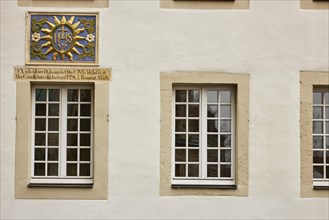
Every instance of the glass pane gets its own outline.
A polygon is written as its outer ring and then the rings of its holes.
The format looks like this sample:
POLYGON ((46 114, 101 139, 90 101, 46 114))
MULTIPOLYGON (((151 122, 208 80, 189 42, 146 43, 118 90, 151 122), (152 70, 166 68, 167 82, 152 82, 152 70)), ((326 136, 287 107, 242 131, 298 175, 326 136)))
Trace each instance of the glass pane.
POLYGON ((175 116, 178 117, 186 117, 186 105, 176 105, 176 112, 175 116))
POLYGON ((80 176, 90 176, 90 164, 80 164, 80 173, 79 171, 80 176))
POLYGON ((67 146, 77 146, 77 142, 78 144, 77 139, 77 134, 67 134, 67 146))
POLYGON ((199 92, 200 94, 199 90, 188 90, 188 102, 199 102, 199 92))
POLYGON ((191 147, 199 147, 199 135, 197 134, 189 134, 188 137, 188 146, 191 147))
POLYGON ((326 166, 326 178, 329 179, 329 166, 326 166))
POLYGON ((218 135, 207 135, 207 146, 210 147, 218 147, 218 135))
POLYGON ((45 131, 46 129, 46 119, 35 119, 35 131, 45 131))
POLYGON ((88 146, 92 145, 90 143, 90 134, 80 134, 80 146, 88 146))
POLYGON ((57 176, 58 174, 58 164, 56 163, 48 163, 47 172, 48 176, 57 176))
POLYGON ((329 134, 329 122, 324 123, 326 124, 326 132, 324 133, 329 134))
POLYGON ((37 161, 45 161, 45 148, 35 148, 34 151, 35 151, 34 156, 34 160, 37 161))
POLYGON ((188 105, 188 116, 191 117, 199 117, 199 105, 188 105))
POLYGON ((188 152, 188 161, 191 162, 198 162, 199 160, 199 150, 197 149, 189 149, 188 152))
POLYGON ((59 101, 59 89, 49 89, 49 101, 59 101))
POLYGON ((91 120, 89 119, 80 119, 80 131, 91 131, 91 120))
POLYGON ((67 161, 77 161, 77 150, 76 148, 70 149, 72 148, 68 148, 67 151, 67 161))
POLYGON ((329 149, 329 136, 326 136, 326 144, 325 144, 327 149, 329 149))
POLYGON ((199 120, 188 120, 189 126, 187 127, 189 127, 188 131, 191 132, 198 132, 199 130, 199 120))
POLYGON ((324 162, 323 153, 325 152, 321 151, 313 151, 313 163, 322 163, 324 162))
POLYGON ((322 94, 321 92, 320 92, 314 92, 313 95, 313 104, 322 104, 322 99, 323 101, 322 94))
MULTIPOLYGON (((329 151, 326 151, 326 164, 329 164, 329 151)), ((327 175, 329 175, 328 173, 327 175)))
POLYGON ((313 166, 313 178, 323 178, 324 176, 323 170, 323 166, 313 166))
POLYGON ((59 119, 48 119, 48 131, 59 131, 59 119))
POLYGON ((219 176, 224 177, 231 177, 231 165, 220 165, 220 173, 221 175, 219 176))
POLYGON ((313 136, 313 148, 323 148, 323 137, 321 136, 322 137, 318 136, 313 136))
POLYGON ((231 130, 231 120, 220 120, 220 131, 223 132, 230 132, 231 130))
POLYGON ((176 149, 175 152, 175 162, 186 162, 186 150, 184 149, 176 149))
POLYGON ((218 91, 207 91, 207 102, 210 103, 218 103, 218 91))
POLYGON ((47 90, 45 89, 36 89, 36 101, 46 101, 47 94, 47 90))
POLYGON ((175 146, 178 147, 185 147, 186 145, 186 135, 184 134, 176 134, 175 137, 175 146))
POLYGON ((220 117, 223 118, 230 118, 231 116, 231 106, 227 105, 221 105, 220 108, 220 117))
POLYGON ((77 164, 67 164, 66 167, 67 176, 77 176, 77 164))
POLYGON ((70 131, 77 131, 78 129, 78 120, 76 119, 67 119, 67 130, 70 131))
POLYGON ((220 147, 231 147, 231 135, 220 135, 220 147))
MULTIPOLYGON (((325 118, 328 119, 329 119, 329 107, 326 107, 325 110, 325 118)), ((329 103, 328 102, 328 104, 329 104, 329 103)))
POLYGON ((207 177, 218 177, 218 165, 207 165, 207 177))
POLYGON ((175 176, 178 177, 185 177, 186 175, 186 165, 184 164, 176 164, 175 167, 175 176))
POLYGON ((90 161, 90 149, 80 149, 80 161, 90 161))
POLYGON ((176 95, 175 99, 176 97, 176 102, 186 102, 186 90, 176 90, 176 95))
POLYGON ((231 150, 220 150, 220 161, 223 162, 231 162, 231 150))
POLYGON ((322 119, 323 117, 323 108, 321 107, 313 107, 313 118, 316 119, 322 119))
POLYGON ((46 116, 46 104, 36 104, 35 107, 36 108, 35 111, 35 115, 38 116, 46 116))
POLYGON ((80 101, 83 102, 91 102, 91 90, 89 89, 82 89, 80 90, 81 96, 80 94, 81 98, 80 101))
POLYGON ((210 132, 218 132, 218 120, 208 120, 207 123, 207 131, 210 132))
POLYGON ((189 164, 188 167, 188 177, 198 177, 199 175, 199 165, 197 164, 189 164))
POLYGON ((313 133, 316 134, 323 134, 323 122, 313 122, 313 133))
POLYGON ((77 102, 78 100, 78 89, 68 89, 67 92, 67 100, 70 102, 77 102))
POLYGON ((78 116, 78 104, 68 104, 67 107, 67 116, 78 116))
POLYGON ((207 162, 218 162, 218 150, 208 150, 207 153, 207 162))
POLYGON ((45 163, 35 163, 34 166, 34 175, 37 176, 45 176, 45 163))
POLYGON ((36 133, 35 136, 35 146, 45 146, 45 140, 46 136, 45 133, 36 133))
POLYGON ((48 148, 48 161, 58 161, 58 148, 48 148))
POLYGON ((184 119, 176 119, 175 122, 176 120, 175 127, 175 131, 178 132, 185 132, 186 130, 186 120, 184 119))
POLYGON ((57 133, 48 133, 48 146, 59 146, 59 134, 57 133))
POLYGON ((48 115, 51 116, 59 116, 59 104, 49 104, 48 107, 48 115))
POLYGON ((329 92, 325 92, 324 94, 325 98, 325 104, 328 105, 329 103, 329 92))
POLYGON ((208 105, 207 108, 207 117, 218 117, 218 106, 216 105, 208 105))
POLYGON ((231 103, 231 92, 229 91, 220 91, 220 103, 231 103))

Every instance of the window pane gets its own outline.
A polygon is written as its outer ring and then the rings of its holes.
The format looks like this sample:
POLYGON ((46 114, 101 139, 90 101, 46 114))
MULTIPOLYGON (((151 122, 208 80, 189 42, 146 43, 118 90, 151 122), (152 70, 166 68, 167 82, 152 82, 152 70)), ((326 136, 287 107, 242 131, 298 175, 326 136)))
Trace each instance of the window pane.
POLYGON ((221 105, 220 108, 220 117, 223 118, 230 118, 231 116, 231 106, 227 105, 221 105))
POLYGON ((67 119, 67 130, 70 131, 77 131, 78 129, 78 120, 76 119, 67 119))
POLYGON ((67 100, 70 102, 77 102, 78 100, 78 89, 68 89, 67 92, 67 100))
POLYGON ((56 163, 48 163, 47 172, 48 176, 58 176, 58 164, 56 163))
POLYGON ((67 116, 78 116, 78 104, 68 104, 67 107, 67 116))
POLYGON ((48 119, 48 131, 59 131, 59 119, 48 119))
POLYGON ((329 166, 326 166, 326 178, 329 179, 329 166))
POLYGON ((329 122, 324 123, 326 124, 326 134, 329 134, 329 122))
POLYGON ((189 149, 188 152, 188 161, 191 162, 198 162, 199 160, 199 150, 197 149, 189 149))
POLYGON ((188 93, 188 102, 199 102, 199 90, 189 90, 188 93))
POLYGON ((326 148, 329 149, 329 136, 326 136, 326 148))
POLYGON ((329 164, 329 151, 326 151, 326 164, 329 164))
POLYGON ((59 89, 49 89, 49 101, 59 101, 59 89))
POLYGON ((35 151, 34 156, 34 160, 37 161, 45 161, 45 148, 35 148, 34 151, 35 151))
POLYGON ((184 149, 176 149, 175 152, 175 161, 178 162, 186 162, 186 150, 184 149))
POLYGON ((323 122, 319 122, 315 121, 317 122, 313 122, 313 133, 316 134, 323 134, 323 122))
POLYGON ((186 102, 186 90, 176 90, 176 95, 175 99, 176 97, 176 102, 186 102))
POLYGON ((189 134, 188 137, 188 146, 191 147, 199 147, 199 135, 197 134, 189 134))
POLYGON ((199 105, 188 105, 188 116, 191 117, 199 117, 199 105))
POLYGON ((323 117, 323 108, 321 107, 313 107, 313 118, 316 119, 322 119, 323 117))
POLYGON ((48 161, 58 161, 58 148, 48 148, 48 161))
POLYGON ((207 123, 207 131, 210 132, 218 132, 218 120, 208 120, 207 123))
POLYGON ((80 146, 90 146, 90 134, 80 134, 80 146))
POLYGON ((175 167, 175 176, 178 177, 185 177, 186 175, 186 165, 184 164, 176 164, 175 167))
POLYGON ((182 119, 176 119, 175 122, 176 120, 175 127, 175 131, 178 132, 185 132, 186 130, 186 120, 182 119))
POLYGON ((207 177, 218 177, 218 165, 207 165, 207 177))
POLYGON ((81 104, 80 107, 80 116, 91 116, 91 104, 81 104))
POLYGON ((57 133, 48 133, 48 146, 59 146, 59 134, 57 133))
POLYGON ((46 89, 36 89, 36 101, 46 101, 46 97, 47 91, 46 89))
POLYGON ((220 91, 220 103, 231 103, 231 92, 229 91, 220 91))
POLYGON ((218 135, 207 135, 207 146, 210 147, 218 147, 218 135))
POLYGON ((218 117, 218 106, 216 105, 207 105, 207 117, 218 117))
POLYGON ((218 92, 217 90, 215 91, 207 91, 207 102, 210 103, 218 103, 218 92))
POLYGON ((77 134, 67 134, 67 146, 77 146, 77 142, 78 144, 77 139, 77 134))
POLYGON ((323 137, 321 136, 313 136, 313 148, 323 148, 323 137))
POLYGON ((45 131, 46 129, 46 119, 35 119, 35 131, 45 131))
POLYGON ((36 133, 35 136, 35 146, 45 146, 45 140, 46 136, 45 133, 36 133))
POLYGON ((36 108, 35 111, 35 115, 38 116, 46 116, 46 104, 36 104, 35 107, 36 108))
POLYGON ((323 153, 325 152, 321 151, 313 151, 313 163, 322 163, 324 162, 323 153))
POLYGON ((329 103, 329 92, 325 92, 324 94, 325 98, 325 104, 328 105, 329 103))
POLYGON ((322 104, 322 99, 323 101, 322 94, 321 92, 320 92, 314 92, 313 95, 313 104, 322 104))
POLYGON ((220 165, 220 173, 221 175, 219 176, 224 177, 231 177, 231 165, 220 165))
POLYGON ((323 170, 323 166, 313 166, 313 178, 323 178, 324 176, 323 170))
POLYGON ((198 132, 199 130, 199 120, 188 120, 189 126, 187 127, 189 127, 188 131, 191 132, 198 132))
POLYGON ((37 176, 45 176, 45 163, 35 163, 34 166, 34 175, 37 176))
POLYGON ((186 105, 176 105, 176 112, 175 116, 178 117, 186 117, 186 105))
POLYGON ((220 135, 220 147, 231 147, 231 135, 220 135))
POLYGON ((208 150, 207 153, 207 161, 210 162, 218 162, 218 150, 208 150))
POLYGON ((188 167, 188 177, 198 177, 199 175, 199 165, 197 164, 189 164, 188 167))
POLYGON ((231 120, 220 120, 220 131, 223 132, 230 132, 231 130, 231 120))
POLYGON ((90 149, 80 149, 80 161, 90 161, 90 149))
POLYGON ((220 150, 220 161, 223 162, 231 162, 231 150, 220 150))
POLYGON ((175 146, 178 147, 183 147, 181 146, 185 147, 186 145, 186 135, 184 134, 176 134, 175 137, 175 146))
POLYGON ((67 164, 66 167, 67 176, 77 176, 77 164, 67 164))
POLYGON ((79 171, 80 176, 90 176, 90 164, 80 164, 80 173, 79 171))
MULTIPOLYGON (((329 107, 326 107, 325 110, 325 118, 328 119, 329 119, 329 107)), ((329 103, 328 102, 328 104, 329 104, 329 103)))
POLYGON ((49 107, 48 110, 48 115, 51 116, 59 116, 59 104, 49 104, 48 107, 49 107))
POLYGON ((89 89, 81 89, 80 92, 81 93, 80 98, 81 98, 80 101, 83 102, 90 102, 91 100, 91 90, 89 89))
POLYGON ((77 161, 77 150, 76 148, 70 149, 72 148, 68 148, 67 151, 67 161, 77 161))
POLYGON ((91 120, 89 119, 80 119, 80 131, 91 131, 91 123, 90 125, 91 120))

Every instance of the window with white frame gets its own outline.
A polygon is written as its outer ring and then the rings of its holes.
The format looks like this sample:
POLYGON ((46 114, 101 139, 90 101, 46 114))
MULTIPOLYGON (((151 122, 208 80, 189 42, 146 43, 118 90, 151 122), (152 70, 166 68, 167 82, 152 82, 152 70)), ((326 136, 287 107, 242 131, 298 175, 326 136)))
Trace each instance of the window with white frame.
POLYGON ((328 185, 329 177, 329 90, 325 89, 317 88, 319 89, 314 89, 313 94, 313 180, 314 184, 319 186, 324 185, 328 185))
POLYGON ((173 176, 172 185, 179 185, 235 185, 235 168, 234 125, 235 112, 234 88, 227 86, 219 86, 217 87, 175 87, 173 91, 173 106, 173 112, 174 116, 173 127, 173 176))
POLYGON ((31 183, 56 183, 75 184, 92 183, 93 169, 92 155, 93 151, 93 86, 61 85, 36 85, 32 87, 32 143, 32 176, 31 183))

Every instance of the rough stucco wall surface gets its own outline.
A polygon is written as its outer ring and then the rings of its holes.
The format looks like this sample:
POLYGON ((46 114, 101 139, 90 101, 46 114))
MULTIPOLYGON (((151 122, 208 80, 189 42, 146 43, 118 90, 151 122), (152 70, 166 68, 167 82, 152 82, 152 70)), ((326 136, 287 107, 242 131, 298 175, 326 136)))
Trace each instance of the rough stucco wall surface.
POLYGON ((300 198, 299 74, 300 70, 327 71, 329 67, 328 61, 329 15, 328 10, 300 10, 299 1, 250 1, 250 10, 193 10, 159 9, 159 1, 111 1, 108 8, 100 8, 100 66, 113 68, 113 77, 110 83, 109 112, 109 199, 104 201, 80 200, 15 200, 14 188, 16 83, 12 80, 13 66, 25 64, 25 14, 27 10, 40 11, 91 11, 83 8, 39 8, 17 7, 17 1, 6 0, 1 3, 1 219, 91 219, 146 218, 223 219, 255 218, 262 219, 329 219, 329 202, 327 198, 300 198), (249 197, 201 196, 177 196, 159 197, 160 155, 160 87, 159 76, 161 71, 210 71, 244 73, 250 74, 249 133, 249 197))

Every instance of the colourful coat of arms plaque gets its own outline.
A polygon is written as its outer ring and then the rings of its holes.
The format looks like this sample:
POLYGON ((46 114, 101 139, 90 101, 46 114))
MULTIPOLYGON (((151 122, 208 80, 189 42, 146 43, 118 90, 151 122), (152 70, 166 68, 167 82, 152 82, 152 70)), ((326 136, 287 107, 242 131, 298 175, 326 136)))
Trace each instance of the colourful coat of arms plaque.
POLYGON ((72 14, 68 13, 45 13, 29 12, 27 18, 27 64, 44 65, 98 65, 98 13, 76 13, 72 14))

